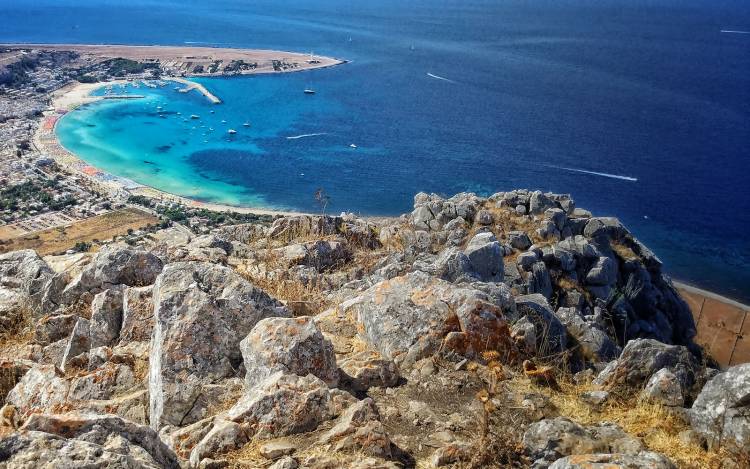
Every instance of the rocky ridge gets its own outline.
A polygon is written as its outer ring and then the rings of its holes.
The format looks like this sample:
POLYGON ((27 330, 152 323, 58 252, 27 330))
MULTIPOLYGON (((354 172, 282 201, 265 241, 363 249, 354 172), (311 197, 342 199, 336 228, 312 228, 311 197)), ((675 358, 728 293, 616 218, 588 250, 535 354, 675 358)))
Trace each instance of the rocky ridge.
POLYGON ((421 193, 415 196, 413 211, 396 219, 370 220, 349 215, 279 217, 270 224, 233 225, 194 238, 172 228, 156 232, 135 246, 112 244, 72 262, 23 250, 0 255, 0 405, 0 468, 56 464, 60 467, 258 467, 291 468, 502 467, 607 468, 743 467, 750 442, 750 369, 745 365, 717 371, 694 343, 695 327, 690 311, 662 270, 662 262, 615 218, 593 216, 565 195, 519 190, 482 197, 465 192, 449 198, 421 193), (638 430, 639 412, 660 419, 657 428, 638 430))

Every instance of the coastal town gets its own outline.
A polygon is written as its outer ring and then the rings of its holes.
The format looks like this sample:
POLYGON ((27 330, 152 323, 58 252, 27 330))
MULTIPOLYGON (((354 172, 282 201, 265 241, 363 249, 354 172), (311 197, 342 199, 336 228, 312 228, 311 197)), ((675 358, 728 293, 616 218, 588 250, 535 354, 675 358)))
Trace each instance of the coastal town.
MULTIPOLYGON (((219 99, 198 83, 186 81, 183 77, 287 72, 335 65, 342 61, 313 55, 263 51, 203 48, 26 45, 22 46, 0 46, 0 252, 34 243, 42 232, 61 229, 79 221, 91 219, 130 207, 139 209, 134 213, 139 220, 141 211, 154 215, 164 223, 179 221, 203 231, 222 223, 272 217, 264 211, 229 210, 225 207, 208 206, 158 191, 103 172, 84 163, 61 146, 54 133, 56 121, 66 112, 88 99, 85 95, 73 103, 56 105, 55 97, 65 96, 68 90, 82 87, 84 94, 102 84, 127 81, 146 84, 162 80, 173 80, 187 92, 195 89, 216 104, 219 99), (231 213, 216 216, 217 210, 231 213), (26 238, 29 243, 17 242, 26 238)), ((100 230, 94 227, 91 233, 58 245, 66 250, 89 248, 92 242, 104 239, 100 230)), ((132 229, 132 219, 117 217, 123 221, 115 236, 133 242, 145 232, 132 229)))

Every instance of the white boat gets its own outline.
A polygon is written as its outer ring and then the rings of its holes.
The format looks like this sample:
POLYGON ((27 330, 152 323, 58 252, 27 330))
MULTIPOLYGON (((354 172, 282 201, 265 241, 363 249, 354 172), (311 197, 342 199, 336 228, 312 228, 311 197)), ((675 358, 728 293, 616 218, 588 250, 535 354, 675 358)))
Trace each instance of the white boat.
POLYGON ((250 123, 246 122, 242 125, 245 127, 250 127, 250 123))
POLYGON ((197 115, 193 114, 189 117, 192 119, 198 119, 201 118, 197 115))
POLYGON ((237 133, 236 130, 232 129, 229 129, 228 132, 230 134, 235 134, 237 133))
POLYGON ((350 143, 350 148, 356 149, 357 147, 358 146, 352 143, 351 145, 350 143))
POLYGON ((226 123, 226 120, 221 120, 221 123, 226 123))
POLYGON ((215 111, 211 110, 210 113, 213 114, 214 114, 215 111))
POLYGON ((309 95, 315 94, 315 90, 308 88, 307 87, 304 91, 305 94, 311 94, 309 95))

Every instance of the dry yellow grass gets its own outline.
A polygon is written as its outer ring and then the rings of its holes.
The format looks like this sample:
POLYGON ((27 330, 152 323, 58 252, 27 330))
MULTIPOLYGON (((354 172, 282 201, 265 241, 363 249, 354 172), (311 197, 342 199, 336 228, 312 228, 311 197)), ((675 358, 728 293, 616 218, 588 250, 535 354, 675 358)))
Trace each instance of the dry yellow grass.
POLYGON ((640 258, 631 248, 620 242, 616 241, 611 241, 610 245, 613 251, 622 259, 626 261, 631 260, 636 260, 640 258))
POLYGON ((33 328, 31 327, 32 321, 32 312, 25 308, 20 308, 13 314, 5 314, 6 320, 0 326, 0 357, 8 358, 15 355, 26 345, 30 343, 34 335, 33 328))
POLYGON ((149 224, 155 224, 159 222, 158 218, 146 212, 132 208, 126 208, 76 222, 68 226, 58 227, 32 233, 5 241, 0 247, 0 253, 23 249, 35 249, 41 256, 63 252, 73 247, 79 242, 91 242, 95 240, 110 240, 114 237, 126 234, 129 229, 140 229, 149 224))
POLYGON ((575 384, 569 381, 560 380, 560 392, 534 386, 522 378, 514 378, 513 387, 525 389, 533 389, 548 396, 561 415, 584 425, 590 425, 606 421, 615 423, 620 426, 628 433, 641 439, 648 449, 667 455, 679 468, 700 469, 710 469, 721 467, 721 461, 729 455, 726 451, 707 451, 699 446, 686 444, 679 437, 680 432, 687 429, 688 425, 673 412, 663 406, 636 399, 625 400, 612 398, 598 411, 580 399, 583 393, 597 389, 593 384, 575 384))
POLYGON ((327 297, 325 292, 318 286, 311 282, 307 284, 295 279, 273 279, 263 276, 255 276, 245 272, 239 273, 256 286, 262 289, 275 298, 280 300, 285 303, 295 316, 310 315, 315 315, 329 308, 332 304, 327 297))

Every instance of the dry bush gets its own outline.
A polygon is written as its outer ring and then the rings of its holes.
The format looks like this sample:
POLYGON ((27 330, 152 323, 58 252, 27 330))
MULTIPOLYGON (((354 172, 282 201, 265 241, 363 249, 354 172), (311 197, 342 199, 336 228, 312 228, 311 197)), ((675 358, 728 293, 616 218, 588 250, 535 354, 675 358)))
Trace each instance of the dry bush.
POLYGON ((0 318, 0 357, 10 357, 22 347, 30 343, 33 338, 34 333, 32 325, 33 318, 31 310, 26 307, 20 306, 4 313, 0 318))
POLYGON ((506 395, 502 384, 509 376, 503 365, 503 357, 496 351, 486 351, 481 354, 481 363, 473 360, 466 369, 475 375, 485 384, 475 396, 480 412, 476 437, 467 453, 461 455, 462 460, 454 465, 455 468, 477 469, 482 468, 518 468, 529 467, 529 463, 523 452, 523 447, 521 443, 523 425, 519 424, 523 417, 515 414, 510 409, 507 402, 502 402, 499 407, 495 404, 506 395))
POLYGON ((328 298, 326 292, 315 282, 311 282, 305 283, 297 279, 272 279, 267 276, 257 275, 259 276, 252 275, 246 272, 239 272, 242 276, 259 288, 263 290, 273 297, 282 301, 290 310, 294 316, 316 315, 332 306, 332 302, 328 298))

